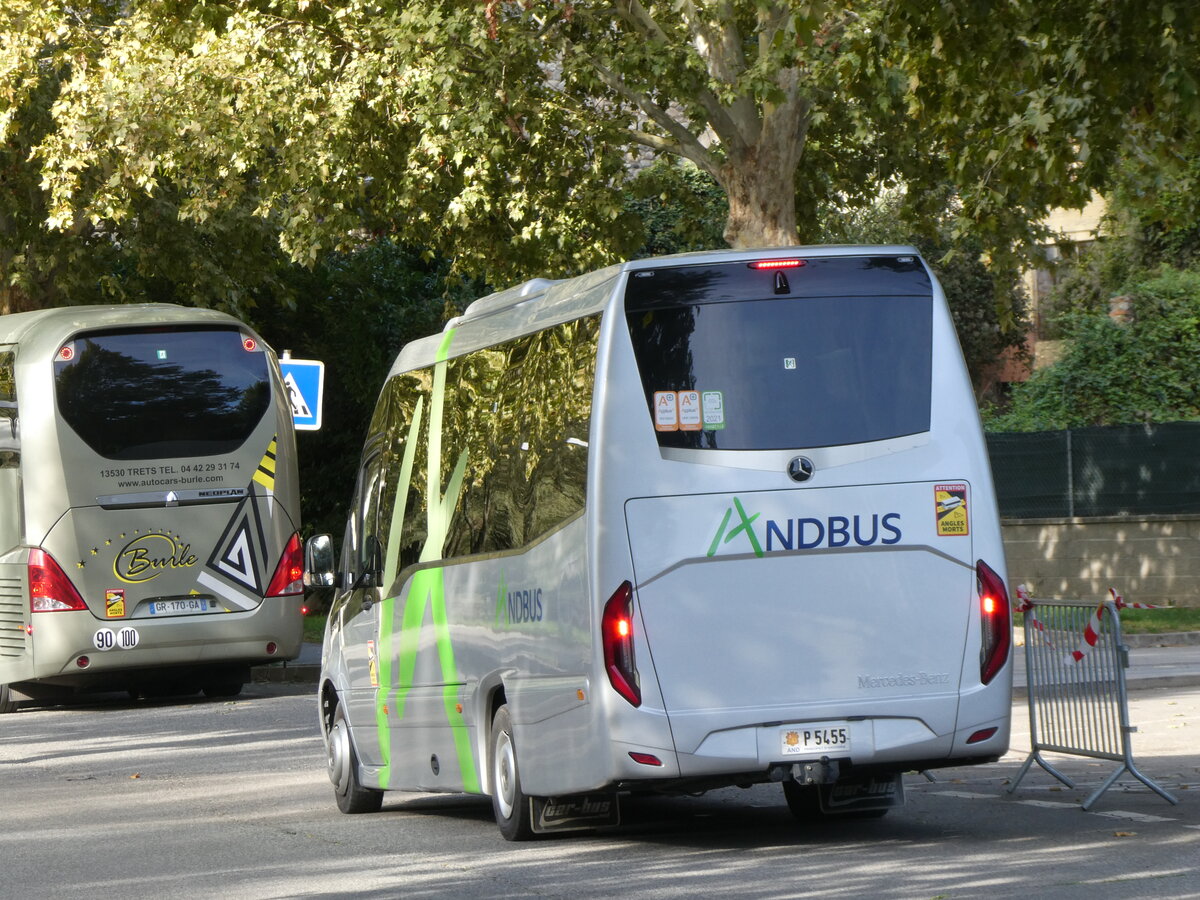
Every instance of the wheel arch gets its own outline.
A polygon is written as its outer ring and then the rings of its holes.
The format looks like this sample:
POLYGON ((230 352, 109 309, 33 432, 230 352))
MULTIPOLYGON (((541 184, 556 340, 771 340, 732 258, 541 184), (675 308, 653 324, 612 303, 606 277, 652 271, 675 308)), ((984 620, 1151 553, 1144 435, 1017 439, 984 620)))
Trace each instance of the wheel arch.
POLYGON ((321 684, 318 694, 318 709, 319 721, 323 738, 327 738, 332 725, 337 708, 341 701, 338 691, 331 680, 326 679, 321 684))
POLYGON ((498 710, 508 703, 507 693, 502 676, 497 675, 482 686, 480 692, 480 703, 478 708, 480 716, 480 726, 477 730, 477 743, 480 763, 480 785, 484 794, 490 796, 493 791, 490 752, 493 723, 498 710))

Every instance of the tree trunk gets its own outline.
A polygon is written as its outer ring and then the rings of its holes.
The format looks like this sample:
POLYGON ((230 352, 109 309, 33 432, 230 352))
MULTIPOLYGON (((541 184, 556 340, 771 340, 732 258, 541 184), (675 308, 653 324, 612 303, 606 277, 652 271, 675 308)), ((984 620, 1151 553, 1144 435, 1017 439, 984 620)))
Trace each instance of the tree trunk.
POLYGON ((797 243, 796 198, 795 179, 802 155, 810 121, 811 104, 800 94, 799 72, 785 69, 777 77, 785 99, 782 103, 765 105, 754 128, 742 130, 742 141, 725 143, 727 156, 716 175, 728 198, 729 210, 724 236, 730 247, 741 248, 790 246, 797 243))
POLYGON ((719 179, 728 199, 729 211, 723 236, 730 246, 736 248, 777 247, 794 245, 797 241, 794 180, 796 165, 779 159, 777 154, 765 154, 753 150, 740 159, 727 161, 722 167, 719 179))

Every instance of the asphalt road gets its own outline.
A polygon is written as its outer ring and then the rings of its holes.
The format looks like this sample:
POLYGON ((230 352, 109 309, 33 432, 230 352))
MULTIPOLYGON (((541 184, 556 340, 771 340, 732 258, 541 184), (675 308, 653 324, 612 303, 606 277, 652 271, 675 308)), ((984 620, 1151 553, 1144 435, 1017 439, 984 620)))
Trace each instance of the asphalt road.
POLYGON ((252 685, 238 701, 133 702, 115 697, 73 707, 26 709, 0 720, 0 897, 47 897, 489 897, 897 897, 944 898, 1041 896, 1071 898, 1200 897, 1200 689, 1157 688, 1130 695, 1137 763, 1181 801, 1174 807, 1126 777, 1085 814, 1078 804, 1114 768, 1112 763, 1058 756, 1051 759, 1081 784, 1068 791, 1040 770, 1030 773, 1013 796, 1004 790, 1028 751, 1025 707, 1015 708, 1013 752, 993 766, 938 771, 937 782, 906 776, 907 805, 881 820, 832 821, 802 826, 788 813, 778 786, 722 790, 696 798, 637 798, 624 803, 622 828, 605 833, 565 835, 516 846, 502 841, 485 797, 389 794, 381 814, 343 817, 334 807, 308 685, 252 685))

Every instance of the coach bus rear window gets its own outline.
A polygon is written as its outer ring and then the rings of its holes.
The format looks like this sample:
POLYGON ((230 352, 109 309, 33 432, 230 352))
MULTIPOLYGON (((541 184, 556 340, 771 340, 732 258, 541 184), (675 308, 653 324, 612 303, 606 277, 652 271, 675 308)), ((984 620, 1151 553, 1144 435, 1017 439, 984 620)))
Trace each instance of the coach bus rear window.
POLYGON ((928 431, 930 420, 932 299, 929 278, 915 258, 836 258, 807 261, 790 269, 756 270, 744 263, 671 268, 632 273, 626 293, 626 315, 647 404, 660 447, 737 450, 795 449, 862 443, 928 431))
POLYGON ((263 349, 234 329, 191 329, 106 331, 79 335, 59 349, 54 365, 58 406, 63 419, 99 455, 112 459, 138 459, 209 455, 234 451, 244 443, 270 404, 269 366, 263 349))

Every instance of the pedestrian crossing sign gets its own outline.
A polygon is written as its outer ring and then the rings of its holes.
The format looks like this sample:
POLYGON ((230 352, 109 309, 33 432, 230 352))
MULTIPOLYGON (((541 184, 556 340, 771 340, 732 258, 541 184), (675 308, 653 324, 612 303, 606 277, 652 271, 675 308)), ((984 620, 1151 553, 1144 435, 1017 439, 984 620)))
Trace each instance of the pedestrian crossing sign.
POLYGON ((279 361, 284 383, 291 406, 295 430, 318 430, 321 426, 324 372, 324 363, 317 360, 309 360, 284 358, 279 361))

